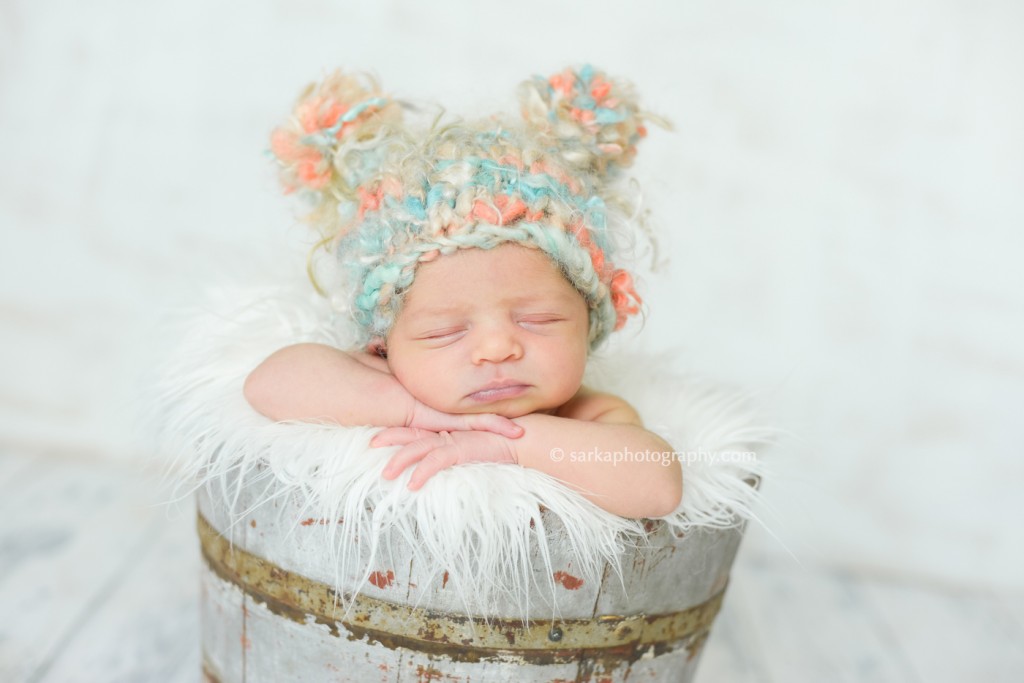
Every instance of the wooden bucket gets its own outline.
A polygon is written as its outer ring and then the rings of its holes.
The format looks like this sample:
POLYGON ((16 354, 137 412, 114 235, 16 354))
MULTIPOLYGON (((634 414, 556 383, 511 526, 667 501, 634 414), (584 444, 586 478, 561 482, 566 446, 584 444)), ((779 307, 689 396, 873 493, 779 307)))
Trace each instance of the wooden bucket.
POLYGON ((591 585, 574 575, 559 519, 544 512, 561 619, 531 620, 525 629, 512 606, 497 607, 486 623, 462 613, 445 575, 431 581, 414 566, 412 549, 395 548, 373 574, 345 618, 336 607, 335 570, 322 543, 304 540, 300 524, 271 504, 257 507, 239 521, 200 490, 198 528, 203 557, 201 621, 205 679, 222 683, 280 683, 284 681, 424 682, 437 681, 471 683, 540 681, 614 683, 624 680, 679 683, 692 680, 703 644, 722 602, 730 569, 741 539, 742 529, 696 529, 681 537, 661 522, 649 521, 651 544, 632 549, 622 562, 624 584, 607 568, 599 585, 591 585))

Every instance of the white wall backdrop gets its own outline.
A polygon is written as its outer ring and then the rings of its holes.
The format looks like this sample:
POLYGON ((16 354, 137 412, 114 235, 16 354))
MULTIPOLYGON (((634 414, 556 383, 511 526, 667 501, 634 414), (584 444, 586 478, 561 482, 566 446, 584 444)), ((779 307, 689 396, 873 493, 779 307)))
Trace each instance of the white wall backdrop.
POLYGON ((338 65, 373 70, 397 96, 442 102, 453 112, 470 113, 514 106, 514 86, 525 77, 588 61, 635 82, 647 107, 675 121, 675 132, 653 130, 634 167, 654 216, 669 267, 646 285, 650 307, 647 326, 631 343, 673 353, 677 367, 752 387, 794 437, 766 458, 779 473, 765 484, 775 538, 760 530, 750 534, 751 550, 933 582, 1024 588, 1024 495, 1024 415, 1024 5, 1012 1, 764 2, 452 2, 98 2, 43 1, 0 4, 0 379, 0 445, 47 455, 90 458, 142 457, 128 426, 131 379, 151 354, 154 324, 172 303, 196 301, 203 288, 259 267, 280 268, 306 247, 266 158, 267 137, 303 85, 338 65))

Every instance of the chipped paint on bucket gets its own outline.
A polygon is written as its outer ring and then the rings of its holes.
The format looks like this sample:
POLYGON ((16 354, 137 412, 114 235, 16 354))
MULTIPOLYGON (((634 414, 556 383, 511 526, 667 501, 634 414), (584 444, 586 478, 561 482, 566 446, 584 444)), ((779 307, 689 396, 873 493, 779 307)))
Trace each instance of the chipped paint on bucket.
POLYGON ((560 619, 532 619, 527 626, 498 609, 484 621, 458 612, 447 576, 420 576, 409 553, 397 546, 389 556, 390 564, 375 569, 358 597, 348 599, 349 611, 339 609, 328 553, 297 540, 295 529, 343 521, 289 519, 268 506, 256 506, 240 524, 200 490, 198 528, 204 561, 202 579, 202 632, 204 677, 222 683, 255 683, 287 680, 380 682, 433 681, 485 683, 509 680, 608 683, 630 680, 679 683, 692 680, 704 642, 723 599, 730 569, 743 529, 695 529, 681 538, 659 522, 650 523, 651 545, 631 549, 622 563, 624 583, 608 570, 599 585, 592 585, 573 573, 570 557, 560 555, 560 520, 545 513, 560 619))

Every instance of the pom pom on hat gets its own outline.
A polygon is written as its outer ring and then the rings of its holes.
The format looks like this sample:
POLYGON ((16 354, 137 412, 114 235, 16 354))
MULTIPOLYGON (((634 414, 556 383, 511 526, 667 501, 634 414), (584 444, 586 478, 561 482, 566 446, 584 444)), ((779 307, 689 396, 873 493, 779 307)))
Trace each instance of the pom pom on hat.
POLYGON ((333 185, 344 194, 350 194, 379 166, 379 153, 374 149, 386 124, 398 122, 402 114, 398 104, 382 94, 376 82, 371 77, 348 74, 338 70, 319 83, 310 85, 299 98, 289 119, 271 134, 271 152, 280 164, 280 179, 286 191, 307 190, 324 193, 333 185))
POLYGON ((523 117, 530 126, 554 139, 564 159, 577 167, 592 167, 599 173, 607 173, 610 167, 628 167, 636 155, 636 144, 647 132, 643 124, 644 119, 631 88, 623 82, 611 80, 604 74, 587 65, 577 71, 570 68, 547 78, 537 76, 522 84, 519 91, 523 117))

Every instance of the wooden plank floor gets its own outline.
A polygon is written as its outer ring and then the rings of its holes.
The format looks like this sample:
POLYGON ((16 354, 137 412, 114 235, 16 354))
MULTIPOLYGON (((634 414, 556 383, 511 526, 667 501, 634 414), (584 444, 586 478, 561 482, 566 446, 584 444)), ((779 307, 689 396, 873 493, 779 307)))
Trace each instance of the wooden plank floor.
MULTIPOLYGON (((173 683, 199 680, 198 613, 198 555, 191 510, 171 511, 158 505, 158 495, 140 474, 123 465, 24 453, 8 448, 0 453, 0 681, 173 683)), ((726 601, 704 653, 698 680, 704 683, 728 682, 853 681, 930 682, 980 680, 991 682, 1024 680, 1024 596, 934 589, 838 571, 800 567, 794 562, 740 555, 726 601)))

